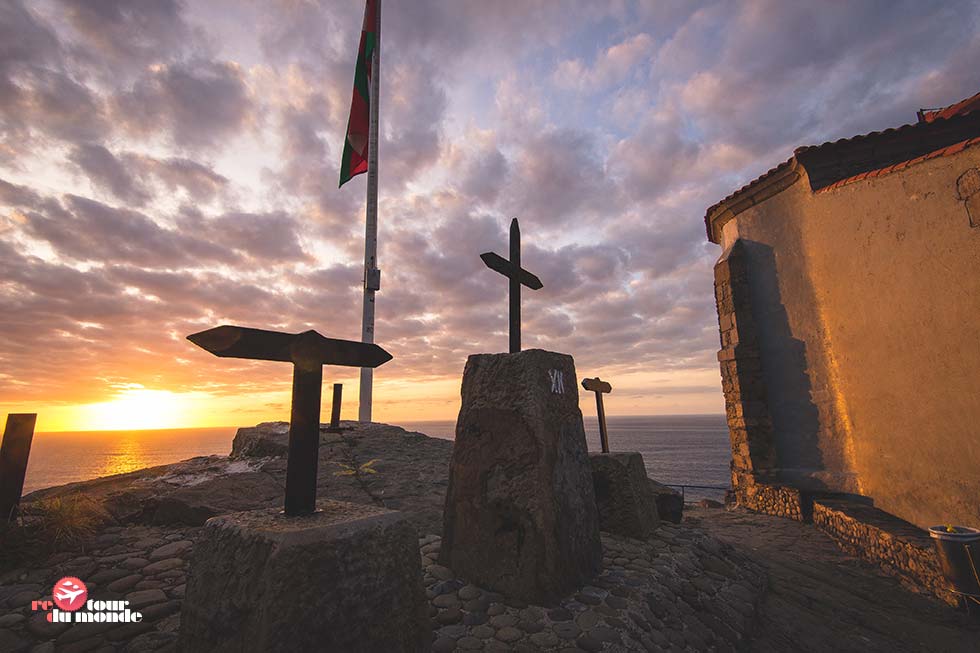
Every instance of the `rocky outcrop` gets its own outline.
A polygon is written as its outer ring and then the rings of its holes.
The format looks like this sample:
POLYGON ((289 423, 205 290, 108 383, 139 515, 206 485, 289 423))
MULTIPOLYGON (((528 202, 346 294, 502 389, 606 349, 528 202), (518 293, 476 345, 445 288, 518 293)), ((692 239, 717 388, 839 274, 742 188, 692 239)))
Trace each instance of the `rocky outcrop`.
POLYGON ((526 601, 548 601, 586 582, 598 572, 601 558, 598 519, 572 357, 536 349, 517 353, 469 356, 463 376, 462 398, 445 507, 445 527, 440 561, 476 583, 526 601))
MULTIPOLYGON (((288 439, 288 422, 270 422, 239 430, 232 447, 235 457, 214 456, 194 458, 180 463, 38 491, 26 496, 25 500, 82 493, 100 501, 118 524, 201 525, 210 517, 250 509, 282 507, 286 464, 285 452, 288 439)), ((319 452, 318 497, 369 504, 403 511, 422 532, 439 532, 442 527, 442 514, 452 442, 378 423, 344 422, 340 424, 348 429, 339 434, 326 432, 327 425, 322 425, 319 452)))
POLYGON ((289 422, 263 422, 254 427, 247 427, 239 428, 232 443, 231 458, 249 457, 286 456, 288 452, 288 440, 289 422))

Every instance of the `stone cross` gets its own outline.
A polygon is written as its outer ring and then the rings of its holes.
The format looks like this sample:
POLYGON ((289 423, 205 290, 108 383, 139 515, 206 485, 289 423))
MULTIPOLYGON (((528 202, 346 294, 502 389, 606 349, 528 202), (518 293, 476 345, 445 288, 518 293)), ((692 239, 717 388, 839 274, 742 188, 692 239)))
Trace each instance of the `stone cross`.
POLYGON ((494 253, 488 252, 480 255, 487 267, 503 275, 509 279, 510 306, 509 315, 509 329, 510 353, 521 352, 521 284, 535 290, 541 289, 543 285, 539 278, 521 267, 520 231, 518 221, 515 217, 510 225, 510 260, 505 259, 494 253))
POLYGON ((604 408, 602 394, 611 393, 612 389, 611 385, 607 382, 603 382, 599 377, 595 378, 586 378, 582 380, 582 385, 584 389, 594 392, 596 397, 599 428, 601 447, 603 453, 609 453, 608 439, 604 408))
POLYGON ((0 530, 16 515, 16 510, 21 498, 37 415, 33 414, 8 414, 5 426, 2 443, 0 443, 0 530))
POLYGON ((223 325, 187 336, 191 342, 220 357, 289 362, 294 365, 285 493, 284 513, 290 516, 315 513, 319 436, 319 426, 323 364, 374 368, 392 359, 389 353, 376 344, 327 338, 313 330, 293 334, 227 325, 223 325))

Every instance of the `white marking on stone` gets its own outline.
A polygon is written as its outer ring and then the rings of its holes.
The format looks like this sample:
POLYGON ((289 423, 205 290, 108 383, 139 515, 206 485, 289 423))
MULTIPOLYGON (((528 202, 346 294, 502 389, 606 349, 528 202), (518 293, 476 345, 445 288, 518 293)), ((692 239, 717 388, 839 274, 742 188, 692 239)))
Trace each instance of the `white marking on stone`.
POLYGON ((560 370, 555 370, 553 369, 548 372, 551 382, 551 392, 557 394, 563 394, 564 392, 563 372, 560 370))
MULTIPOLYGON (((259 468, 265 459, 261 459, 252 461, 219 459, 215 464, 207 465, 202 469, 195 465, 184 466, 180 463, 175 464, 175 471, 154 478, 140 479, 145 482, 160 481, 173 485, 185 487, 193 486, 227 474, 237 474, 251 472, 259 468)), ((219 458, 217 455, 212 458, 219 458)))

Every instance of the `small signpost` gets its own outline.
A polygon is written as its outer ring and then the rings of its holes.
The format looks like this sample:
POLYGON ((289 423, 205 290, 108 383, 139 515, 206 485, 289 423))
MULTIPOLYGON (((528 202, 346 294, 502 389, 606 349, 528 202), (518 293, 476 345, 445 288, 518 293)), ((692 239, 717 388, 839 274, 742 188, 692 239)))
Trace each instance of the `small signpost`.
POLYGON ((611 385, 607 382, 601 381, 600 377, 594 378, 586 378, 582 380, 582 385, 584 389, 594 392, 596 397, 599 428, 601 447, 603 453, 609 453, 608 438, 602 394, 611 393, 612 389, 611 385))
POLYGON ((333 386, 333 392, 331 408, 331 417, 329 425, 325 431, 335 433, 339 433, 345 430, 349 430, 350 427, 340 427, 339 423, 342 403, 342 393, 343 385, 336 382, 333 386))
MULTIPOLYGON (((374 368, 392 359, 389 353, 375 344, 327 338, 312 330, 296 334, 278 332, 235 326, 224 325, 187 336, 194 344, 220 357, 289 362, 294 366, 285 494, 285 514, 291 516, 315 513, 319 436, 319 426, 323 365, 333 365, 374 368)), ((335 401, 334 410, 339 413, 340 401, 335 401)), ((339 399, 335 385, 335 400, 339 399)))
POLYGON ((510 353, 521 352, 521 284, 535 290, 541 289, 543 285, 539 278, 521 267, 520 231, 518 221, 515 217, 510 226, 509 260, 491 252, 484 253, 480 255, 487 267, 503 275, 509 279, 510 308, 509 313, 509 329, 510 353))
POLYGON ((21 498, 37 415, 33 414, 8 414, 5 426, 2 444, 0 444, 0 529, 14 518, 21 498))

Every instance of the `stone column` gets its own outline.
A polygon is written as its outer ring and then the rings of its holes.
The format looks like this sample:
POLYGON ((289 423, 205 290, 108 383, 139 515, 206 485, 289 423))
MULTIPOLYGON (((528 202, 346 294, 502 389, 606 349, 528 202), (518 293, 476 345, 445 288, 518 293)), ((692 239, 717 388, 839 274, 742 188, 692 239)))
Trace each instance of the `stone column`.
POLYGON ((230 514, 208 520, 200 543, 195 547, 182 613, 178 650, 187 652, 238 651, 286 651, 415 652, 429 651, 432 630, 427 616, 416 530, 401 513, 376 507, 327 500, 318 502, 319 511, 309 516, 285 517, 278 508, 230 514))
POLYGON ((462 383, 462 404, 457 424, 446 503, 444 533, 439 560, 463 578, 521 600, 538 603, 550 601, 587 582, 600 570, 601 554, 597 511, 581 413, 578 404, 578 386, 572 356, 540 350, 531 350, 510 354, 482 354, 468 357, 462 383))

